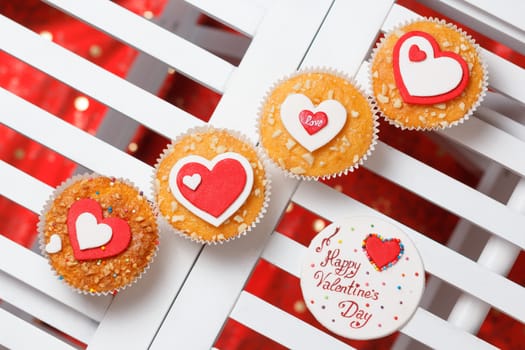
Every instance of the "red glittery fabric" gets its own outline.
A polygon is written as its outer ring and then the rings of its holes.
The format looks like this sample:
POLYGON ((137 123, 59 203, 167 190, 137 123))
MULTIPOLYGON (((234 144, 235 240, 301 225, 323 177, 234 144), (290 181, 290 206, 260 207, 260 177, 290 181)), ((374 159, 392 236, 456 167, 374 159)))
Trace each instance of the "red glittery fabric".
MULTIPOLYGON (((39 1, 33 0, 8 0, 0 2, 0 13, 36 32, 51 37, 53 41, 115 74, 124 78, 137 55, 135 50, 39 1)), ((364 168, 346 176, 331 180, 327 183, 355 199, 445 244, 458 218, 364 168)), ((88 132, 95 134, 107 110, 105 106, 7 54, 0 52, 0 86, 88 132), (82 106, 85 97, 89 105, 82 106)), ((0 124, 0 158, 54 187, 71 175, 75 168, 74 163, 56 153, 0 124)), ((431 139, 427 133, 401 131, 382 122, 380 129, 380 140, 471 186, 475 186, 481 174, 467 169, 431 139)), ((297 278, 262 260, 256 267, 246 286, 246 290, 320 329, 324 329, 304 307, 297 278)), ((169 74, 159 95, 168 101, 205 120, 209 118, 220 96, 177 74, 169 74)), ((37 218, 35 214, 0 196, 0 232, 12 240, 28 247, 34 243, 37 218)), ((478 336, 503 349, 525 349, 525 329, 524 325, 493 309, 482 326, 478 336)), ((284 349, 280 345, 230 319, 215 345, 222 350, 233 349, 284 349)), ((277 230, 307 246, 316 232, 315 228, 327 223, 299 206, 291 205, 277 230)), ((145 129, 140 129, 133 141, 137 147, 130 148, 130 153, 150 164, 154 163, 157 156, 169 141, 145 129)), ((149 14, 155 16, 161 12, 166 0, 119 0, 118 4, 140 15, 149 14)), ((524 57, 479 35, 473 35, 479 43, 523 67, 525 63, 524 57)), ((359 349, 388 349, 398 335, 394 335, 374 341, 345 341, 359 349)), ((525 285, 525 257, 522 253, 509 276, 514 282, 525 285)), ((440 16, 410 0, 399 2, 423 14, 440 16)), ((210 25, 217 25, 213 20, 202 18, 210 25)))

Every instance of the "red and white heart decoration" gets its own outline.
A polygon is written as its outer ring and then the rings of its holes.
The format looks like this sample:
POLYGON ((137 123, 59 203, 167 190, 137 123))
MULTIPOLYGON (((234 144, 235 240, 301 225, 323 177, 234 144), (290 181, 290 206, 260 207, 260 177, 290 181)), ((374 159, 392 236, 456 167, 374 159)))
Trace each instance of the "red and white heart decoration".
POLYGON ((434 104, 446 102, 460 95, 467 86, 469 79, 469 71, 467 62, 457 53, 441 50, 435 38, 426 32, 418 31, 412 31, 403 35, 395 44, 393 54, 393 68, 395 81, 401 96, 406 103, 419 104, 434 104))
POLYGON ((196 155, 192 155, 182 158, 175 163, 170 172, 169 179, 170 190, 178 202, 198 217, 211 224, 218 227, 240 208, 250 194, 254 179, 253 170, 248 160, 240 154, 232 152, 227 152, 216 156, 211 160, 196 155))
POLYGON ((375 233, 371 233, 363 240, 363 250, 371 263, 377 271, 383 271, 391 267, 400 260, 404 253, 404 246, 400 239, 396 238, 385 238, 380 235, 375 233))
POLYGON ((281 105, 280 110, 281 119, 285 128, 296 141, 310 152, 312 152, 323 146, 333 139, 340 131, 346 123, 347 115, 345 107, 339 101, 331 99, 322 101, 319 105, 314 106, 310 99, 303 94, 289 94, 281 105))
POLYGON ((74 255, 77 260, 88 260, 105 258, 117 255, 123 252, 128 246, 131 240, 131 232, 129 224, 125 220, 115 217, 111 217, 103 218, 102 208, 98 202, 92 199, 85 198, 77 201, 72 205, 68 212, 67 223, 70 241, 74 255))

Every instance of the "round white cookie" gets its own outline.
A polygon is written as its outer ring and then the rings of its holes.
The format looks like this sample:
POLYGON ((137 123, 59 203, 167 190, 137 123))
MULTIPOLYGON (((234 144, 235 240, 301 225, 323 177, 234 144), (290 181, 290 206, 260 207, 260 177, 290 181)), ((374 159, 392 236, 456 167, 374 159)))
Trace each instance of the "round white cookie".
POLYGON ((413 243, 399 228, 373 217, 354 217, 339 223, 333 223, 321 231, 311 242, 302 267, 300 283, 305 303, 316 319, 329 330, 343 337, 360 340, 380 338, 398 330, 411 318, 419 303, 424 289, 425 273, 422 261, 413 243))

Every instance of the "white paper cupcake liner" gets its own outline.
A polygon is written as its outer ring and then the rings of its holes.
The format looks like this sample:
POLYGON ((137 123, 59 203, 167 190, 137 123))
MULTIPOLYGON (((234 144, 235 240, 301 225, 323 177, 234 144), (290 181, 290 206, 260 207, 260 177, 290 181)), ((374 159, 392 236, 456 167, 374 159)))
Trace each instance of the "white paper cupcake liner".
POLYGON ((281 170, 287 177, 305 181, 316 181, 320 179, 325 180, 342 176, 354 171, 365 162, 375 149, 378 140, 379 126, 377 111, 376 101, 366 94, 365 90, 357 83, 355 79, 343 72, 329 67, 306 67, 285 76, 275 81, 267 91, 265 95, 262 99, 258 109, 258 116, 256 122, 256 130, 258 135, 260 135, 262 115, 263 108, 266 102, 274 90, 282 83, 294 77, 305 74, 312 73, 324 73, 339 77, 347 81, 367 100, 373 119, 373 134, 371 142, 366 152, 356 161, 346 168, 340 171, 317 176, 313 176, 297 174, 284 167, 273 159, 260 141, 259 145, 263 150, 269 161, 281 170))
MULTIPOLYGON (((152 177, 151 190, 152 195, 155 201, 157 201, 158 195, 158 186, 156 176, 159 167, 165 157, 172 153, 174 145, 183 139, 193 134, 200 133, 225 132, 229 134, 247 145, 251 146, 256 153, 259 161, 264 169, 264 199, 263 204, 256 217, 242 232, 228 238, 217 240, 206 240, 198 236, 198 234, 188 234, 174 227, 166 217, 159 211, 158 219, 164 225, 169 228, 177 235, 197 243, 210 245, 214 245, 226 243, 243 236, 252 231, 265 215, 269 204, 271 192, 271 180, 267 165, 269 161, 264 153, 249 140, 245 135, 238 131, 224 128, 217 128, 211 125, 208 124, 191 128, 180 134, 162 151, 155 165, 152 177)), ((175 198, 172 199, 178 203, 175 198)))
MULTIPOLYGON (((143 193, 134 183, 127 179, 101 175, 94 173, 76 174, 65 180, 53 191, 51 195, 46 201, 40 213, 37 225, 40 252, 48 261, 51 270, 57 279, 61 280, 70 288, 74 291, 80 294, 97 296, 114 295, 135 284, 142 278, 150 267, 157 255, 159 248, 159 244, 156 244, 154 252, 152 252, 151 258, 148 263, 134 279, 128 283, 118 288, 106 291, 90 291, 78 288, 69 283, 65 278, 63 278, 53 266, 46 250, 46 244, 44 235, 45 223, 45 216, 52 207, 55 199, 65 190, 75 183, 82 180, 91 179, 102 177, 106 177, 125 184, 133 188, 139 193, 143 193)), ((151 208, 153 216, 156 218, 158 216, 158 212, 154 204, 145 198, 151 208)), ((157 223, 157 242, 160 238, 157 223)))
POLYGON ((469 119, 485 98, 488 88, 488 69, 487 65, 483 60, 480 47, 470 35, 460 28, 453 24, 439 18, 427 17, 422 17, 404 21, 397 25, 389 31, 385 35, 372 50, 368 72, 369 78, 370 89, 372 93, 371 97, 376 100, 373 90, 373 80, 372 63, 374 62, 376 55, 381 49, 383 45, 392 34, 408 25, 418 22, 433 22, 442 25, 458 32, 475 48, 483 73, 482 86, 477 99, 473 104, 470 109, 466 111, 462 118, 449 123, 426 127, 421 127, 407 126, 385 114, 381 107, 377 102, 375 103, 380 114, 390 125, 393 125, 403 130, 429 131, 436 130, 443 130, 463 123, 469 119))

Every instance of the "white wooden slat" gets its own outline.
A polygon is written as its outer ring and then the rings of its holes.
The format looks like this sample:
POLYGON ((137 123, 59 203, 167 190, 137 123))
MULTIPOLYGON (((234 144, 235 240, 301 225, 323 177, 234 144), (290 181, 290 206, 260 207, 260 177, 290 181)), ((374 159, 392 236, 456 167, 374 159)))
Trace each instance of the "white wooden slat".
POLYGON ((8 53, 80 91, 134 119, 149 128, 169 138, 175 137, 180 131, 203 123, 191 115, 161 99, 112 74, 81 57, 43 38, 4 16, 0 16, 0 49, 8 53))
POLYGON ((161 226, 161 234, 158 253, 149 269, 137 284, 119 293, 114 299, 104 316, 104 320, 97 329, 89 344, 89 350, 119 349, 124 346, 127 350, 140 350, 147 349, 163 321, 166 314, 190 271, 197 256, 201 249, 200 245, 180 237, 164 226, 161 226))
POLYGON ((473 117, 463 124, 446 130, 440 131, 439 134, 444 137, 463 145, 476 152, 495 161, 504 167, 525 177, 525 160, 522 156, 523 154, 522 150, 525 149, 525 142, 524 142, 493 126, 480 119, 473 117))
MULTIPOLYGON (((463 1, 469 3, 487 13, 497 17, 504 22, 516 27, 520 29, 522 35, 518 37, 523 43, 525 40, 525 35, 523 35, 525 31, 525 23, 521 14, 525 13, 525 2, 516 2, 510 1, 497 3, 489 0, 465 0, 463 1)), ((449 0, 445 2, 451 3, 461 3, 457 0, 453 1, 449 0)))
POLYGON ((423 4, 428 6, 448 17, 453 19, 509 47, 518 52, 525 53, 525 48, 523 44, 525 40, 524 24, 520 14, 523 13, 523 3, 519 1, 507 0, 497 2, 488 0, 422 0, 423 4))
POLYGON ((0 193, 7 198, 16 203, 38 214, 41 210, 44 202, 48 199, 52 191, 51 187, 39 181, 11 165, 1 160, 0 161, 0 193))
MULTIPOLYGON (((525 309, 516 308, 515 301, 525 298, 525 292, 524 288, 485 268, 478 265, 471 260, 446 248, 438 243, 402 224, 394 222, 390 218, 367 207, 353 199, 330 188, 324 184, 311 182, 305 182, 300 184, 293 198, 294 201, 323 217, 336 222, 350 216, 371 215, 392 222, 410 236, 416 245, 424 261, 425 269, 432 274, 492 305, 516 319, 525 322, 525 309)), ((278 257, 279 253, 274 253, 270 256, 278 257)), ((297 253, 297 257, 301 258, 301 253, 297 253)), ((294 246, 287 244, 288 249, 294 246)), ((277 266, 285 263, 281 262, 277 266)))
MULTIPOLYGON (((127 154, 45 111, 36 106, 29 103, 4 89, 0 88, 0 102, 4 113, 0 122, 76 162, 96 172, 110 176, 120 177, 129 179, 137 186, 147 192, 151 185, 151 177, 152 167, 127 154), (80 143, 83 147, 71 147, 80 143), (86 152, 87 148, 91 152, 86 152), (120 165, 115 168, 115 164, 120 165)), ((43 200, 40 205, 44 204, 43 200)))
POLYGON ((242 33, 250 37, 253 37, 261 20, 265 13, 265 9, 261 6, 251 1, 237 0, 215 1, 217 0, 185 0, 189 3, 196 7, 197 7, 210 16, 228 25, 242 33))
POLYGON ((0 269, 0 299, 33 316, 58 330, 63 332, 84 343, 88 343, 92 337, 99 323, 72 309, 58 301, 47 296, 21 281, 10 276, 5 272, 0 269))
POLYGON ((2 309, 0 309, 0 325, 2 325, 2 330, 0 333, 0 345, 5 345, 8 349, 17 350, 34 349, 39 348, 43 349, 70 350, 75 350, 74 347, 60 340, 49 334, 2 309))
MULTIPOLYGON (((513 136, 506 131, 492 125, 473 116, 463 124, 438 132, 442 136, 451 140, 495 161, 510 170, 525 176, 525 161, 521 155, 521 151, 525 146, 525 142, 513 136)), ((363 86, 369 86, 369 79, 368 72, 369 62, 363 62, 357 75, 356 81, 363 86)), ((482 115, 487 116, 495 112, 480 107, 474 116, 482 115)), ((508 120, 508 123, 517 124, 505 116, 500 115, 499 117, 508 120)), ((525 127, 516 124, 517 131, 525 130, 525 127)), ((504 121, 499 120, 500 123, 504 121)))
POLYGON ((139 15, 133 13, 113 2, 105 0, 75 1, 60 0, 44 0, 48 3, 86 22, 144 52, 164 62, 169 66, 218 92, 222 92, 230 75, 234 69, 233 65, 197 46, 185 40, 139 15), (208 69, 202 69, 203 65, 208 69))
MULTIPOLYGON (((525 103, 525 89, 522 88, 525 80, 525 70, 518 66, 483 48, 481 48, 482 57, 488 66, 489 80, 490 87, 522 103, 525 103)), ((398 5, 394 5, 382 27, 382 31, 387 31, 403 23, 408 20, 420 18, 418 14, 404 7, 398 5)))
POLYGON ((240 296, 231 314, 231 318, 260 333, 290 349, 311 349, 350 350, 355 348, 348 345, 328 334, 285 312, 278 308, 247 292, 243 291, 240 296))
POLYGON ((495 350, 499 348, 484 341, 476 336, 457 328, 431 313, 419 307, 410 320, 400 331, 405 334, 434 349, 477 349, 495 350))
MULTIPOLYGON (((234 304, 238 295, 255 264, 262 249, 262 245, 273 230, 284 208, 296 182, 283 177, 281 172, 274 169, 272 173, 273 182, 272 186, 279 190, 273 192, 269 209, 262 222, 248 236, 221 247, 205 247, 180 293, 169 312, 164 323, 150 349, 179 348, 208 348, 212 346, 219 330, 234 304), (207 330, 198 337, 192 336, 191 328, 201 323, 202 315, 206 315, 207 330), (203 298, 194 292, 205 290, 215 297, 209 300, 203 298), (216 271, 227 271, 227 274, 217 274, 216 271)), ((294 1, 276 2, 268 11, 258 29, 257 33, 236 72, 232 77, 224 95, 211 118, 213 124, 242 130, 255 140, 256 136, 254 123, 261 98, 275 80, 293 71, 300 63, 332 2, 328 1, 294 1)), ((373 20, 360 16, 353 21, 354 31, 359 31, 373 20)), ((375 11, 376 7, 374 3, 369 3, 368 13, 381 17, 387 14, 375 11)), ((361 47, 361 53, 364 57, 369 47, 361 47)), ((350 67, 357 71, 356 67, 350 67)))
MULTIPOLYGON (((330 335, 304 322, 247 292, 242 292, 236 305, 232 312, 231 317, 260 333, 272 338, 286 347, 294 349, 352 349, 354 348, 343 343, 330 335)), ((419 307, 409 322, 399 331, 435 349, 481 349, 494 350, 496 347, 466 332, 459 330, 436 316, 419 307)))
POLYGON ((520 229, 525 223, 525 216, 508 208, 504 205, 419 161, 381 142, 377 143, 373 156, 365 162, 365 167, 430 201, 515 244, 525 249, 525 238, 520 229))
POLYGON ((302 67, 317 66, 329 67, 353 75, 366 57, 370 49, 374 44, 378 31, 394 1, 390 0, 369 0, 365 2, 347 1, 334 1, 334 2, 307 55, 302 63, 302 67), (363 24, 363 17, 368 21, 358 29, 354 23, 363 24), (374 15, 369 15, 372 10, 374 15))
POLYGON ((52 272, 48 261, 43 257, 17 244, 0 235, 0 269, 15 278, 33 287, 39 291, 83 314, 98 322, 101 321, 106 310, 111 301, 111 296, 88 297, 74 291, 63 282, 58 280, 58 277, 52 272))

